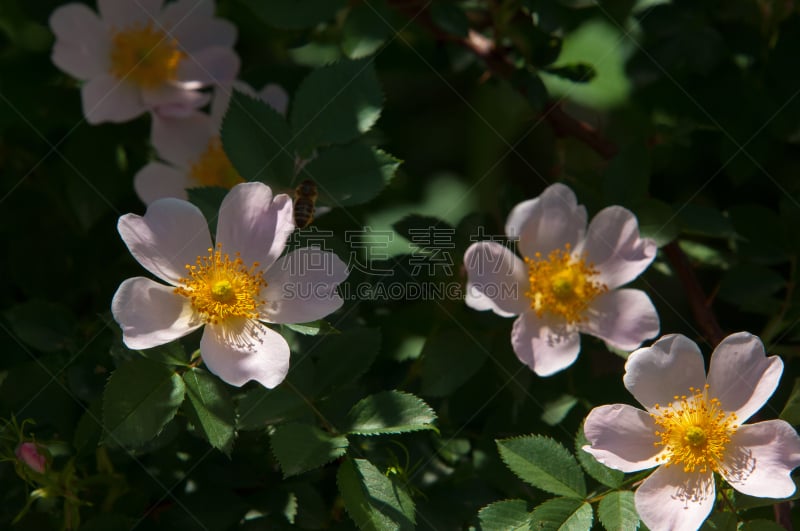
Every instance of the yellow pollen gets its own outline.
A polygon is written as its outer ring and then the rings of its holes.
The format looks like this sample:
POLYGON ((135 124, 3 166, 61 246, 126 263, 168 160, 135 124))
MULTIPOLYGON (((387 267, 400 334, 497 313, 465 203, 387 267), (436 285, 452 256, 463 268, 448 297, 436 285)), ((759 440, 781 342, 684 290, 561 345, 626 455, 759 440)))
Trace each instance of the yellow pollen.
POLYGON ((547 312, 564 318, 569 323, 585 321, 585 311, 593 299, 599 295, 608 291, 607 286, 592 279, 598 274, 592 263, 587 264, 584 258, 572 257, 570 244, 566 244, 563 250, 557 249, 549 253, 548 258, 543 258, 541 253, 536 253, 533 258, 523 257, 528 269, 530 290, 524 294, 531 299, 531 307, 540 318, 547 312))
POLYGON ((180 280, 180 286, 175 288, 174 292, 189 298, 193 307, 207 323, 217 324, 230 318, 239 317, 254 319, 258 317, 258 308, 264 302, 259 296, 260 290, 268 285, 258 270, 258 262, 247 268, 237 252, 233 261, 228 254, 223 254, 221 243, 215 248, 208 248, 209 256, 197 256, 196 265, 186 264, 188 275, 180 280))
POLYGON ((653 445, 663 447, 665 452, 656 459, 667 466, 681 465, 686 473, 698 471, 704 473, 711 471, 719 471, 727 446, 738 426, 735 413, 724 413, 718 398, 709 398, 708 391, 709 386, 705 385, 703 389, 689 388, 690 395, 676 396, 674 402, 665 407, 655 404, 656 413, 650 414, 659 429, 655 433, 657 440, 653 445))
POLYGON ((143 88, 155 88, 165 83, 176 79, 179 64, 186 54, 179 50, 177 41, 169 37, 161 30, 153 28, 152 23, 146 25, 138 24, 123 30, 113 33, 111 51, 111 74, 120 79, 128 79, 143 88))
POLYGON ((244 181, 234 168, 223 149, 221 141, 219 137, 215 137, 210 140, 206 149, 198 159, 191 167, 190 174, 192 178, 202 186, 215 186, 227 188, 231 188, 235 185, 244 181))

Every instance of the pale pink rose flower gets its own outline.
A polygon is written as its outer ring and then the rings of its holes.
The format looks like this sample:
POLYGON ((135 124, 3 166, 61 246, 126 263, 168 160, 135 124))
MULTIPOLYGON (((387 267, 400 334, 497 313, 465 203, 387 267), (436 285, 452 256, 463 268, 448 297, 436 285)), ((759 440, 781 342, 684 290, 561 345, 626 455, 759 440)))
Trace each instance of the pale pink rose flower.
POLYGON ((46 457, 37 444, 33 442, 23 442, 16 448, 15 453, 17 458, 35 472, 41 474, 45 473, 47 461, 46 457))
POLYGON ((783 370, 783 361, 777 356, 767 357, 761 340, 752 334, 741 332, 726 337, 713 351, 707 377, 702 354, 694 342, 679 334, 663 336, 650 347, 639 349, 631 354, 625 366, 624 384, 646 411, 624 404, 606 405, 592 409, 585 422, 584 430, 589 444, 582 448, 607 466, 627 473, 658 467, 638 488, 635 494, 635 505, 642 521, 653 531, 698 529, 711 512, 716 500, 714 473, 718 473, 736 490, 747 495, 765 498, 783 498, 791 496, 796 489, 790 473, 800 464, 800 438, 791 425, 781 420, 770 420, 747 425, 743 424, 764 405, 776 389, 783 370))
POLYGON ((508 217, 505 229, 507 238, 516 241, 521 258, 504 245, 494 241, 482 241, 469 246, 464 257, 464 265, 468 275, 466 304, 477 310, 490 310, 503 317, 517 316, 512 329, 512 346, 518 358, 540 376, 549 376, 570 366, 576 359, 580 350, 580 333, 594 335, 613 348, 632 351, 645 340, 656 336, 660 330, 659 317, 648 295, 639 289, 618 289, 637 277, 650 265, 656 254, 655 241, 640 237, 636 216, 625 208, 613 206, 601 210, 587 227, 586 207, 578 204, 573 191, 563 184, 552 184, 539 197, 517 204, 508 217))
POLYGON ((289 367, 290 347, 281 335, 263 324, 303 323, 320 319, 339 309, 343 303, 335 288, 348 277, 347 265, 333 253, 314 248, 301 248, 282 255, 288 238, 294 229, 292 200, 285 194, 274 196, 270 188, 262 183, 244 183, 235 186, 226 196, 220 208, 215 244, 211 240, 206 220, 198 208, 188 202, 172 198, 153 201, 143 217, 127 213, 119 219, 118 230, 133 256, 148 271, 168 284, 164 285, 143 277, 130 278, 121 284, 113 298, 112 313, 122 329, 124 342, 130 349, 147 349, 167 343, 205 326, 200 344, 201 356, 208 369, 230 385, 240 386, 252 379, 271 389, 284 380, 289 367))
POLYGON ((163 0, 97 0, 99 15, 83 4, 68 4, 55 10, 50 18, 50 26, 56 38, 52 53, 52 61, 65 72, 84 82, 82 89, 83 111, 90 124, 128 121, 147 111, 173 116, 185 116, 208 102, 208 96, 198 90, 204 87, 229 83, 235 78, 239 68, 239 59, 233 49, 237 31, 230 22, 214 17, 214 0, 179 0, 165 4, 163 0))
POLYGON ((186 189, 211 186, 229 188, 245 180, 236 171, 223 149, 221 138, 222 121, 229 105, 232 89, 238 90, 268 103, 279 112, 284 113, 288 102, 288 96, 278 85, 269 84, 257 94, 248 84, 238 82, 217 88, 211 107, 211 115, 196 111, 185 117, 173 117, 154 114, 151 133, 151 142, 160 160, 148 163, 134 176, 134 187, 141 200, 148 205, 158 199, 168 197, 188 199, 186 189))

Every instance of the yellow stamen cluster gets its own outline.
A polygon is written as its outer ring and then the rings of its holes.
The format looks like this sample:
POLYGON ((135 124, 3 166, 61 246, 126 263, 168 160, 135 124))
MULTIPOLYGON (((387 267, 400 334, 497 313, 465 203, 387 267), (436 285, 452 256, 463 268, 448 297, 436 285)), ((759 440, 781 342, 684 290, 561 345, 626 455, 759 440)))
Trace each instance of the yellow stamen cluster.
POLYGON ((168 81, 176 79, 179 64, 186 54, 179 50, 177 41, 169 37, 162 31, 153 27, 152 22, 145 25, 139 24, 114 33, 112 37, 111 56, 111 74, 120 79, 128 79, 143 88, 154 88, 168 81))
POLYGON ((716 398, 709 398, 708 391, 709 386, 705 385, 703 389, 689 388, 691 395, 675 396, 674 402, 663 408, 658 403, 653 407, 657 412, 650 415, 660 429, 654 433, 660 439, 653 444, 666 450, 657 460, 666 466, 681 465, 686 473, 698 471, 704 473, 711 471, 719 471, 722 464, 722 460, 732 435, 738 428, 736 413, 727 413, 722 410, 720 401, 716 398))
POLYGON ((231 188, 244 180, 236 171, 223 149, 221 141, 219 137, 215 137, 210 140, 206 149, 198 159, 191 167, 190 172, 191 177, 202 186, 215 186, 227 188, 231 188))
POLYGON ((563 318, 570 324, 585 320, 585 311, 593 299, 599 295, 608 291, 607 285, 591 279, 599 273, 591 263, 587 264, 584 258, 577 259, 572 256, 570 244, 566 244, 563 250, 557 249, 549 253, 548 257, 544 259, 538 251, 533 258, 523 257, 528 269, 530 290, 524 294, 531 299, 531 307, 540 318, 547 312, 563 318))
POLYGON ((207 323, 217 324, 233 317, 253 319, 258 318, 258 308, 263 302, 259 297, 260 290, 268 285, 258 270, 258 262, 247 268, 237 252, 235 259, 222 252, 222 247, 219 243, 216 249, 208 248, 209 256, 197 256, 196 265, 186 264, 188 276, 180 279, 181 285, 173 291, 189 298, 193 307, 207 323))

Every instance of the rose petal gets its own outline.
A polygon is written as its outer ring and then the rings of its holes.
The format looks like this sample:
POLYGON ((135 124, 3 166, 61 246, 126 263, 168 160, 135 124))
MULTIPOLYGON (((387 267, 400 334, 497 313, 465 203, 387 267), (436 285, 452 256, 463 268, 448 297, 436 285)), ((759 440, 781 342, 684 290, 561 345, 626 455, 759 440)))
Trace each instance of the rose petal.
POLYGON ((215 325, 208 325, 201 339, 200 349, 203 360, 209 370, 231 385, 241 386, 251 380, 257 381, 268 388, 274 388, 283 381, 289 369, 290 353, 288 344, 280 334, 253 320, 241 319, 215 325))
POLYGON ((185 173, 165 164, 151 161, 134 176, 134 188, 137 194, 147 206, 156 200, 169 197, 186 200, 187 196, 186 189, 192 186, 192 183, 185 173))
POLYGON ((658 440, 655 434, 656 427, 649 413, 634 407, 622 404, 614 404, 594 408, 587 417, 584 426, 584 431, 590 444, 582 448, 594 456, 599 462, 607 466, 627 473, 651 468, 658 465, 656 458, 662 450, 652 444, 658 440))
POLYGON ((737 422, 743 423, 764 405, 776 389, 783 371, 783 361, 777 356, 766 357, 763 344, 759 338, 745 331, 727 336, 715 349, 711 358, 708 379, 710 396, 718 398, 724 411, 737 413, 737 422))
POLYGON ((792 426, 781 420, 770 420, 740 427, 732 436, 724 458, 723 468, 720 473, 739 492, 760 498, 786 498, 795 493, 795 484, 791 477, 792 470, 800 465, 800 438, 792 426))
POLYGON ((184 87, 179 84, 165 84, 153 89, 144 89, 141 94, 142 100, 147 107, 160 117, 175 118, 187 118, 195 114, 197 109, 207 104, 210 99, 209 95, 184 87))
POLYGON ((245 264, 259 263, 261 268, 265 270, 271 266, 282 252, 289 236, 294 230, 293 207, 291 199, 283 193, 273 198, 271 189, 262 183, 254 182, 236 185, 226 196, 221 205, 217 233, 217 243, 221 243, 226 252, 232 253, 239 252, 245 264))
POLYGON ((114 76, 104 74, 90 80, 81 88, 83 110, 88 123, 93 125, 105 122, 112 122, 119 123, 128 121, 144 113, 146 109, 138 89, 134 84, 117 80, 114 76))
POLYGON ((94 12, 85 5, 75 3, 59 7, 52 13, 49 23, 57 39, 53 49, 52 60, 58 67, 78 79, 85 80, 105 72, 109 71, 110 58, 109 54, 110 40, 109 35, 103 24, 94 12))
POLYGON ((576 359, 580 350, 580 337, 577 331, 569 330, 562 326, 558 326, 539 318, 532 312, 525 312, 515 320, 512 330, 512 346, 518 358, 532 369, 538 376, 549 376, 570 366, 576 359))
POLYGON ((508 237, 512 239, 518 239, 518 250, 524 256, 532 258, 539 251, 545 258, 552 250, 563 249, 568 242, 574 249, 582 238, 586 227, 586 208, 577 204, 576 197, 570 188, 558 183, 550 186, 537 198, 523 202, 515 206, 508 218, 505 229, 508 237))
POLYGON ((279 85, 270 83, 266 85, 257 95, 260 99, 268 104, 280 114, 285 115, 288 108, 289 96, 285 89, 284 89, 279 85))
POLYGON ((689 394, 689 387, 702 389, 705 383, 705 373, 703 357, 696 344, 681 334, 670 334, 662 337, 650 347, 638 349, 629 356, 625 366, 624 385, 631 393, 647 410, 652 412, 655 404, 665 406, 673 401, 675 395, 689 394))
POLYGON ((680 466, 661 466, 645 480, 635 493, 635 505, 641 519, 651 531, 698 530, 710 513, 715 502, 715 489, 712 472, 687 474, 680 466))
POLYGON ((612 289, 627 283, 639 276, 652 262, 656 255, 657 247, 653 240, 640 238, 637 219, 634 214, 627 209, 613 205, 602 210, 591 221, 583 244, 576 249, 577 254, 586 254, 587 262, 592 263, 599 272, 597 280, 612 289))
POLYGON ((658 333, 660 328, 659 317, 648 295, 643 291, 632 289, 621 289, 609 292, 599 296, 592 302, 587 314, 587 321, 580 324, 580 331, 599 337, 613 347, 629 351, 638 348, 644 340, 655 337, 658 333))
POLYGON ((98 9, 103 20, 108 26, 117 29, 122 29, 133 26, 138 23, 143 24, 149 23, 157 19, 161 11, 163 0, 97 0, 98 9))
POLYGON ((208 85, 218 85, 228 83, 234 80, 239 70, 240 62, 238 55, 230 48, 215 46, 211 46, 195 52, 182 61, 178 67, 177 78, 181 83, 188 84, 188 88, 198 88, 208 85))
POLYGON ((145 349, 162 345, 186 335, 204 324, 192 309, 189 299, 174 293, 174 288, 160 284, 143 277, 135 277, 126 280, 120 285, 113 298, 112 305, 112 314, 122 329, 124 344, 132 349, 145 349))
POLYGON ((166 117, 155 114, 153 118, 151 134, 151 142, 160 157, 180 168, 188 170, 200 157, 207 149, 210 141, 220 133, 213 126, 208 114, 195 111, 188 116, 181 118, 166 117))
POLYGON ((121 216, 118 223, 119 232, 134 258, 151 273, 171 284, 178 285, 180 279, 186 275, 186 266, 195 264, 198 256, 208 256, 208 250, 212 245, 206 221, 199 209, 190 203, 172 198, 155 200, 148 208, 144 217, 128 214, 121 216))
POLYGON ((524 294, 528 287, 527 268, 524 263, 506 247, 496 242, 487 241, 472 244, 464 254, 464 264, 468 277, 466 288, 467 292, 465 301, 468 306, 479 311, 490 310, 501 316, 507 317, 523 313, 529 309, 530 301, 524 294))
POLYGON ((161 16, 161 21, 169 35, 178 41, 183 49, 190 52, 209 46, 219 46, 232 47, 236 41, 237 31, 235 25, 226 20, 214 18, 214 2, 210 0, 179 0, 166 6, 161 16))
POLYGON ((264 276, 269 285, 261 292, 267 303, 260 309, 261 318, 272 323, 305 323, 320 319, 339 309, 343 303, 335 288, 348 277, 347 266, 335 253, 314 248, 302 248, 291 252, 277 260, 264 276))

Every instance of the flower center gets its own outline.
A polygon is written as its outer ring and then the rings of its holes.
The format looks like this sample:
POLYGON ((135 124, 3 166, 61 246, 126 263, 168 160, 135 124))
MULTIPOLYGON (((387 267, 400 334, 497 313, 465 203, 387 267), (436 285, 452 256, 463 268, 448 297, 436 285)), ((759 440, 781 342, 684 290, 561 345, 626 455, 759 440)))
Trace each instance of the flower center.
POLYGON ((231 260, 229 254, 223 254, 221 243, 215 248, 208 248, 209 256, 197 256, 196 265, 186 264, 188 276, 180 279, 180 286, 175 288, 174 292, 189 298, 193 307, 207 323, 217 324, 235 316, 252 319, 258 318, 258 308, 263 302, 259 296, 260 290, 268 285, 258 270, 258 262, 247 268, 237 252, 235 259, 231 260))
POLYGON ((717 398, 709 398, 707 386, 702 389, 690 388, 690 396, 675 396, 673 402, 664 407, 658 404, 654 406, 656 413, 650 414, 659 428, 655 433, 658 439, 653 445, 664 447, 665 453, 656 459, 668 466, 680 464, 685 472, 698 472, 719 471, 726 448, 738 426, 735 413, 726 413, 722 410, 720 402, 717 398))
POLYGON ((144 26, 140 24, 114 33, 112 37, 111 56, 111 74, 120 79, 128 78, 143 88, 154 88, 166 82, 176 79, 178 65, 186 55, 178 49, 178 44, 176 40, 168 37, 165 33, 153 27, 151 22, 144 26))
POLYGON ((541 253, 536 253, 533 258, 523 257, 528 269, 530 288, 525 294, 531 301, 531 307, 540 318, 547 312, 565 318, 569 324, 585 320, 584 314, 592 300, 599 295, 608 291, 607 286, 592 279, 599 273, 592 264, 587 264, 584 258, 576 259, 572 256, 570 244, 566 244, 563 250, 557 249, 549 253, 548 258, 543 258, 541 253))
POLYGON ((206 149, 198 159, 191 167, 190 174, 193 179, 203 186, 215 186, 227 188, 231 188, 235 185, 245 181, 236 171, 223 149, 221 141, 219 137, 215 137, 210 140, 206 149))

